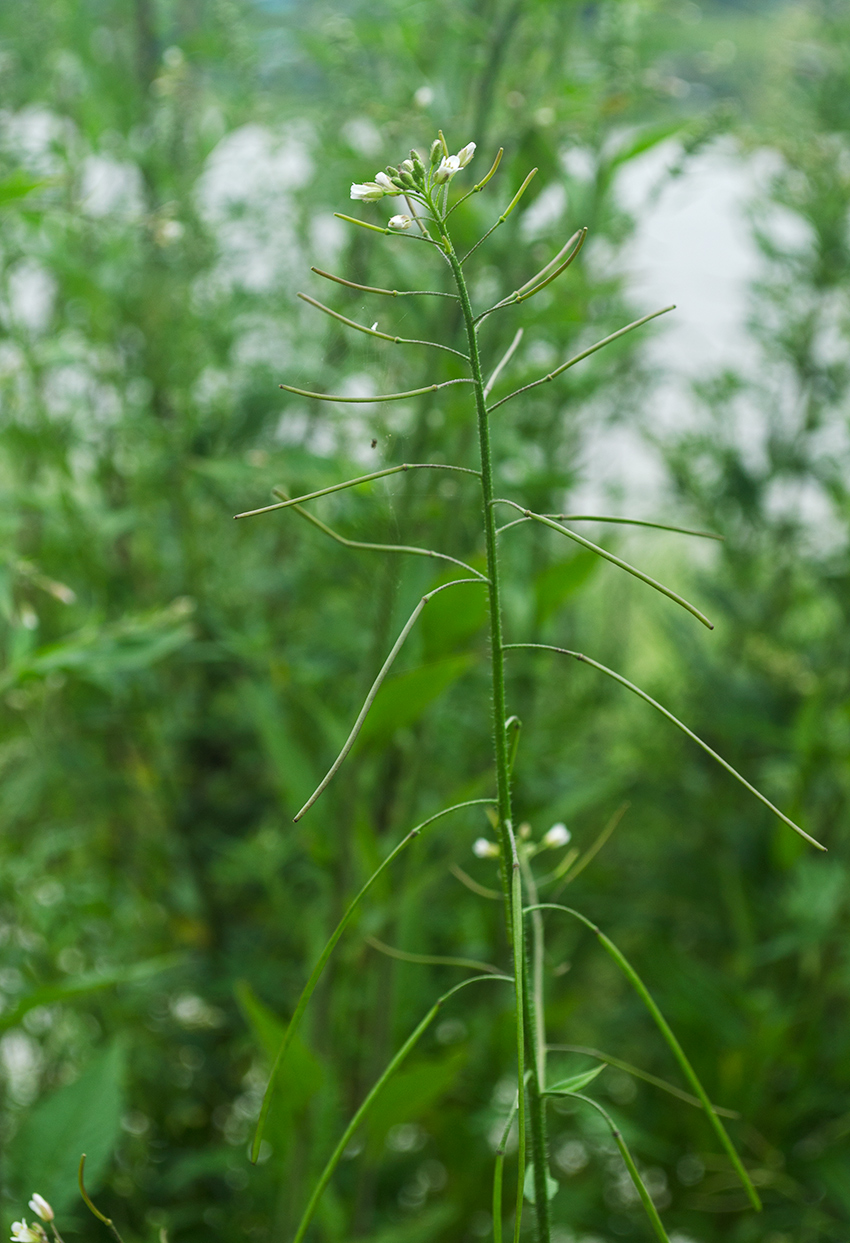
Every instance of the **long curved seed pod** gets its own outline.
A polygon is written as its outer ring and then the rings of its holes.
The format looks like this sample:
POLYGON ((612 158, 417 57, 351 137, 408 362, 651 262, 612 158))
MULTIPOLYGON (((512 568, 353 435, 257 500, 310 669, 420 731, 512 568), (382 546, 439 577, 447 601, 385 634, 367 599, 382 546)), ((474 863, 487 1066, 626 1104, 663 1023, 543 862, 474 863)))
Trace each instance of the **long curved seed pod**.
POLYGON ((652 706, 693 741, 781 820, 812 845, 825 852, 827 848, 807 833, 798 825, 781 811, 733 767, 681 721, 649 695, 623 676, 581 653, 551 645, 537 644, 506 644, 504 649, 528 648, 554 651, 566 655, 591 666, 615 680, 652 706))
MULTIPOLYGON (((703 1109, 703 1105, 699 1098, 682 1090, 675 1085, 623 1060, 596 1049, 583 1046, 564 1044, 549 1044, 546 1050, 550 1052, 567 1052, 576 1053, 592 1057, 662 1090, 682 1101, 698 1109, 703 1109)), ((739 1112, 715 1105, 711 1106, 717 1114, 737 1121, 741 1116, 739 1112)))
POLYGON ((596 343, 572 358, 550 373, 520 388, 496 402, 489 408, 489 412, 493 411, 515 397, 552 380, 579 362, 616 340, 653 319, 658 317, 675 309, 675 303, 647 315, 629 324, 596 343))
POLYGON ((519 201, 538 170, 534 168, 529 173, 505 210, 491 227, 472 247, 460 261, 461 268, 466 261, 500 225, 505 222, 519 201))
POLYGON ((404 463, 380 470, 293 498, 287 498, 267 506, 235 515, 236 519, 259 515, 264 513, 297 505, 342 490, 397 473, 421 469, 449 470, 480 476, 480 471, 451 464, 433 463, 404 463))
POLYGON ((485 400, 489 395, 501 372, 508 363, 522 340, 524 331, 521 327, 515 335, 509 347, 495 368, 483 389, 483 393, 485 400))
MULTIPOLYGON (((643 527, 720 541, 724 540, 723 536, 717 533, 646 520, 642 520, 616 516, 585 514, 561 514, 542 515, 545 517, 562 522, 569 521, 587 521, 643 527)), ((521 517, 510 522, 497 529, 497 534, 530 520, 525 517, 521 517)))
POLYGON ((447 298, 458 301, 459 294, 439 291, 409 290, 392 290, 364 285, 335 275, 313 266, 311 270, 322 277, 347 287, 368 293, 392 297, 419 296, 434 296, 447 298))
POLYGON ((495 975, 503 974, 500 968, 490 964, 475 960, 465 958, 435 955, 427 955, 408 952, 389 945, 370 935, 365 938, 366 943, 372 948, 385 955, 396 960, 418 965, 432 965, 455 966, 479 971, 495 975))
POLYGON ((582 249, 587 233, 587 227, 577 232, 557 256, 529 282, 477 316, 474 321, 477 325, 497 310, 520 303, 533 297, 553 282, 571 265, 582 249), (557 262, 573 242, 576 242, 573 249, 564 260, 555 266, 557 262))
POLYGON ((568 528, 543 515, 537 514, 512 501, 501 498, 494 500, 493 504, 507 504, 520 511, 524 517, 550 527, 619 567, 666 596, 685 609, 710 630, 714 629, 713 624, 702 612, 674 591, 617 556, 568 528))
POLYGON ((468 356, 462 352, 440 343, 426 340, 404 338, 381 332, 361 325, 326 306, 317 300, 306 294, 299 292, 297 297, 351 328, 368 335, 397 344, 414 345, 424 345, 446 351, 468 362, 468 356))
MULTIPOLYGON (((300 505, 294 505, 293 510, 330 537, 345 547, 361 550, 419 555, 442 560, 451 563, 480 578, 486 583, 486 577, 473 567, 448 554, 433 550, 412 546, 376 543, 353 540, 341 535, 300 505)), ((275 494, 282 495, 281 490, 275 488, 275 494)))
POLYGON ((419 389, 390 394, 384 394, 365 397, 355 397, 343 395, 333 395, 304 390, 283 383, 279 384, 279 388, 297 395, 325 401, 352 404, 365 404, 402 399, 426 394, 442 388, 458 384, 471 384, 475 382, 472 378, 457 378, 439 383, 435 383, 419 389))
POLYGON ((381 875, 407 846, 428 826, 444 816, 471 806, 492 804, 494 799, 474 799, 442 809, 410 830, 372 874, 353 899, 327 942, 308 979, 299 998, 271 1068, 250 1152, 251 1161, 256 1163, 271 1102, 273 1089, 291 1043, 299 1027, 303 1014, 334 948, 361 902, 381 875))
POLYGON ((482 975, 471 978, 462 982, 442 995, 424 1017, 392 1059, 383 1073, 374 1085, 349 1123, 321 1174, 308 1203, 294 1238, 294 1243, 301 1243, 312 1219, 319 1202, 350 1140, 382 1089, 409 1054, 440 1011, 445 1002, 459 991, 469 985, 484 980, 496 980, 512 982, 509 976, 482 975))
POLYGON ((373 683, 349 735, 339 754, 324 778, 310 797, 293 818, 296 823, 318 799, 338 771, 352 747, 382 684, 425 605, 437 594, 452 586, 467 583, 486 583, 486 579, 479 575, 473 579, 463 579, 444 584, 425 594, 419 601, 399 635, 378 675, 373 683))
POLYGON ((699 1099, 717 1137, 733 1165, 753 1207, 759 1212, 762 1207, 760 1198, 739 1156, 682 1047, 645 985, 633 967, 613 942, 591 921, 577 910, 558 904, 542 903, 538 908, 559 910, 574 917, 591 930, 625 975, 646 1006, 686 1079, 699 1099))
POLYGON ((591 1106, 601 1114, 608 1124, 615 1141, 655 1233, 661 1243, 671 1243, 659 1215, 621 1133, 606 1110, 593 1099, 577 1092, 565 1092, 556 1094, 577 1099, 591 1106))
POLYGON ((124 1243, 111 1218, 107 1217, 94 1205, 87 1192, 84 1180, 84 1170, 86 1158, 86 1154, 82 1154, 80 1160, 78 1168, 78 1185, 81 1197, 89 1210, 99 1220, 106 1225, 118 1243, 124 1243))

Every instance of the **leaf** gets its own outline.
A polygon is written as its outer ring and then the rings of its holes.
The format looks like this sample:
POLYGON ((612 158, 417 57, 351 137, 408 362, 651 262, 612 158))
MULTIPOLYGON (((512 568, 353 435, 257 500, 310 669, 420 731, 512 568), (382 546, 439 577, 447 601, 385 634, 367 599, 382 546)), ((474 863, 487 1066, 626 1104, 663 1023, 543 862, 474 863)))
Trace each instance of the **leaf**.
POLYGON ((602 1064, 591 1069, 568 1078, 553 1085, 547 1089, 547 1093, 566 1092, 575 1092, 580 1091, 594 1080, 606 1067, 602 1064))
POLYGON ((566 560, 557 562, 547 567, 536 576, 535 586, 538 625, 543 623, 572 595, 585 584, 599 564, 599 559, 592 552, 584 550, 566 560))
POLYGON ((462 1050, 443 1059, 424 1061, 409 1069, 399 1072, 383 1088, 370 1113, 366 1124, 371 1152, 374 1157, 381 1152, 387 1133, 396 1124, 417 1121, 446 1092, 457 1076, 467 1056, 462 1050))
POLYGON ((135 983, 174 966, 181 961, 180 955, 169 955, 96 974, 79 976, 71 980, 42 986, 25 995, 13 1009, 0 1016, 0 1032, 19 1024, 24 1015, 36 1007, 90 995, 115 985, 135 983))
MULTIPOLYGON (((470 585, 468 589, 442 592, 431 600, 424 612, 420 623, 424 658, 429 661, 448 655, 467 645, 472 638, 485 626, 487 619, 487 593, 479 587, 470 585)), ((447 576, 444 581, 451 581, 447 576)))
MULTIPOLYGON (((286 1060, 278 1075, 272 1109, 286 1126, 291 1126, 292 1117, 303 1109, 321 1085, 323 1080, 322 1066, 299 1034, 295 1035, 289 1049, 286 1060)), ((281 1044, 287 1025, 259 999, 246 981, 238 981, 234 990, 239 1007, 267 1061, 271 1065, 281 1044)))
POLYGON ((42 179, 35 179, 20 171, 17 171, 0 181, 0 207, 5 206, 26 197, 34 191, 50 183, 42 179))
POLYGON ((386 681, 382 687, 364 723, 358 739, 358 746, 383 743, 397 730, 412 723, 419 718, 427 707, 452 683, 464 674, 471 665, 473 656, 466 654, 448 657, 414 669, 386 681))
MULTIPOLYGON (((526 1170, 523 1188, 525 1198, 532 1204, 536 1204, 536 1192, 534 1180, 534 1166, 531 1162, 526 1170)), ((561 1185, 546 1171, 547 1199, 551 1201, 561 1185)))
POLYGON ((124 1106, 123 1082, 125 1055, 122 1043, 115 1041, 96 1057, 78 1080, 51 1093, 35 1105, 8 1147, 7 1166, 11 1182, 23 1206, 36 1189, 49 1201, 58 1215, 68 1210, 78 1200, 77 1169, 81 1154, 86 1153, 86 1180, 88 1189, 94 1191, 105 1174, 117 1140, 124 1106))

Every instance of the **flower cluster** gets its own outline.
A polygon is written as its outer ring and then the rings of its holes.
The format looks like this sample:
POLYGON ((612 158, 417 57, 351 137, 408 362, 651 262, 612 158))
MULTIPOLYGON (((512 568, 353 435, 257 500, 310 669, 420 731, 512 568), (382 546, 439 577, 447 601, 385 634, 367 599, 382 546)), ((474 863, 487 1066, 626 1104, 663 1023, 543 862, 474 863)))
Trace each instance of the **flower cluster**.
MULTIPOLYGON (((30 1226, 23 1217, 21 1220, 13 1223, 11 1230, 11 1243, 47 1243, 47 1235, 39 1221, 30 1226)), ((50 1204, 39 1193, 34 1193, 27 1206, 43 1221, 52 1223, 54 1219, 54 1211, 50 1204)))
MULTIPOLYGON (((571 839, 571 833, 564 823, 558 822, 547 831, 538 845, 530 844, 530 857, 541 850, 548 849, 556 849, 567 845, 571 839)), ((498 844, 480 836, 474 843, 472 849, 477 858, 499 858, 500 850, 498 844)), ((530 825, 521 825, 518 836, 524 841, 530 838, 531 832, 530 825)))
MULTIPOLYGON (((350 195, 352 199, 367 202, 375 202, 385 197, 403 195, 415 198, 427 205, 432 191, 448 182, 453 176, 470 162, 474 155, 476 146, 474 142, 467 143, 456 155, 448 155, 441 138, 432 144, 427 171, 421 155, 412 149, 408 158, 402 161, 399 167, 389 166, 383 171, 376 173, 374 181, 351 184, 350 195)), ((392 228, 408 229, 412 223, 412 217, 401 214, 392 217, 389 223, 392 228)))

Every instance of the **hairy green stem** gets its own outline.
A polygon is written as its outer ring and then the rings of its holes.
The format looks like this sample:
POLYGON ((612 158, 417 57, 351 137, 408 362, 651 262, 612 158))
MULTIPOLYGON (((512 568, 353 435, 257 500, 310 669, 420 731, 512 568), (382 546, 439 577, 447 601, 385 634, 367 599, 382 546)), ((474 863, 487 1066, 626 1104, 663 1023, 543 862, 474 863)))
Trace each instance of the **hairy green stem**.
POLYGON ((507 719, 499 570, 494 497, 493 460, 489 422, 474 314, 461 264, 444 223, 440 223, 441 241, 453 272, 466 328, 478 426, 485 543, 487 565, 494 745, 499 824, 501 877, 509 935, 514 951, 516 999, 522 1013, 518 1014, 519 1104, 520 1132, 517 1207, 515 1236, 520 1228, 524 1179, 524 1108, 526 1053, 528 1049, 530 1137, 534 1170, 538 1243, 550 1243, 551 1234, 549 1204, 546 1189, 546 1155, 545 1114, 534 1049, 546 1041, 537 1039, 536 1019, 528 988, 524 988, 525 936, 521 912, 514 912, 519 884, 519 869, 513 837, 508 742, 505 724, 507 719))

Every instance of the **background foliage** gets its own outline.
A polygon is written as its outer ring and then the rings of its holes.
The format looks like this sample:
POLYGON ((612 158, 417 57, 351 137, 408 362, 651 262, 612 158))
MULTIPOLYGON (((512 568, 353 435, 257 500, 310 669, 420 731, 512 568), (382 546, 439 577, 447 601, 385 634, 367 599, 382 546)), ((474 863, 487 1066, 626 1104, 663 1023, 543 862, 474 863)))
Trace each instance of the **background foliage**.
MULTIPOLYGON (((459 239, 473 241, 533 164, 541 168, 522 213, 496 234, 476 277, 478 297, 514 289, 583 223, 592 239, 567 279, 524 309, 516 376, 528 378, 632 316, 622 251, 635 226, 616 191, 621 171, 658 143, 677 143, 671 177, 724 131, 742 162, 771 151, 773 171, 751 213, 764 264, 752 297, 753 372, 705 375, 674 431, 653 418, 657 378, 632 337, 500 419, 497 449, 512 494, 539 511, 563 509, 585 477, 587 435, 624 422, 641 427, 664 469, 665 485, 642 512, 710 525, 726 542, 698 558, 675 537, 630 536, 628 554, 694 594, 717 623, 710 637, 598 563, 523 527, 504 538, 511 635, 577 647, 635 677, 831 847, 815 858, 684 740, 590 671, 526 657, 513 665, 512 707, 523 719, 516 805, 538 833, 564 818, 583 847, 625 801, 629 812, 570 897, 623 944, 674 1021, 714 1099, 744 1115, 734 1127, 766 1200, 762 1218, 749 1214, 698 1113, 612 1069, 598 1080, 679 1240, 802 1243, 847 1237, 850 1098, 847 1023, 848 502, 850 27, 843 4, 575 3, 571 0, 252 4, 221 0, 23 0, 0 10, 0 309, 2 677, 0 932, 3 1214, 11 1221, 35 1188, 56 1202, 69 1235, 100 1229, 78 1211, 73 1167, 86 1149, 93 1190, 127 1238, 286 1238, 338 1129, 401 1039, 458 971, 391 960, 368 945, 367 936, 408 951, 504 960, 499 907, 468 892, 448 869, 458 865, 487 887, 493 878, 469 847, 488 825, 473 812, 439 823, 371 901, 322 986, 276 1102, 262 1163, 250 1168, 245 1152, 269 1060, 310 964, 348 897, 409 826, 442 806, 489 793, 480 607, 472 595, 438 596, 348 767, 303 823, 290 818, 327 766, 411 601, 436 580, 432 569, 345 551, 290 515, 233 524, 232 513, 264 502, 275 483, 303 490, 403 459, 475 462, 470 409, 453 395, 393 407, 309 408, 280 395, 278 380, 364 395, 435 379, 433 360, 347 337, 292 298, 296 286, 331 301, 308 271, 311 262, 391 288, 434 278, 407 251, 341 230, 347 186, 444 126, 455 145, 474 137, 483 163, 500 143, 507 151, 493 195, 458 212, 459 239)), ((485 1237, 493 1144, 510 1095, 510 999, 483 992, 448 1014, 384 1098, 326 1200, 316 1237, 410 1243, 485 1237)), ((550 925, 549 1038, 602 1049, 673 1079, 654 1031, 586 937, 550 925)), ((349 537, 430 543, 469 560, 480 555, 465 484, 411 475, 325 500, 315 511, 349 537)), ((558 1240, 644 1237, 645 1227, 604 1138, 582 1114, 552 1116, 558 1240)), ((411 337, 458 330, 437 305, 374 311, 411 337)), ((374 307, 340 293, 333 305, 370 323, 374 307)), ((497 356, 515 327, 494 319, 490 349, 497 356)))

